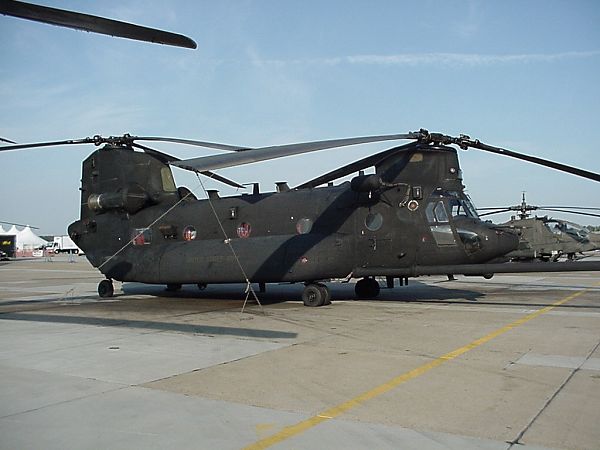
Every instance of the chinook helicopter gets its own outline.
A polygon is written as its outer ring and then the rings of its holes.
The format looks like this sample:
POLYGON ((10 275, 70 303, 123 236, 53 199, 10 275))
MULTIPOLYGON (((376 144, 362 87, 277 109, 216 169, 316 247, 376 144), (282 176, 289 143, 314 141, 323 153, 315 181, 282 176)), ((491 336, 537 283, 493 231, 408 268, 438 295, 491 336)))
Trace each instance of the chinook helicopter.
POLYGON ((299 282, 306 284, 301 298, 306 306, 320 306, 330 302, 330 292, 323 280, 361 278, 354 287, 358 298, 375 298, 381 289, 375 277, 385 276, 390 286, 399 277, 401 286, 412 276, 444 274, 484 275, 487 279, 494 273, 590 270, 600 270, 600 262, 557 263, 553 264, 497 263, 500 257, 518 248, 519 238, 507 229, 481 220, 465 191, 456 148, 473 148, 517 158, 598 181, 600 174, 481 143, 466 136, 454 137, 422 130, 405 134, 362 137, 254 148, 174 138, 119 136, 2 146, 0 151, 63 145, 93 144, 100 147, 83 162, 80 218, 69 226, 68 233, 89 259, 106 277, 97 287, 100 297, 113 296, 113 280, 166 285, 168 290, 179 290, 183 284, 194 284, 203 289, 208 283, 250 283, 299 282), (236 187, 242 186, 213 172, 217 169, 332 148, 391 140, 412 141, 358 160, 290 189, 286 183, 278 183, 277 192, 261 193, 256 185, 251 193, 220 198, 216 191, 207 192, 207 199, 199 200, 185 187, 176 187, 171 167, 183 168, 236 187), (227 151, 227 153, 182 160, 139 143, 148 141, 180 143, 227 151), (334 180, 359 172, 352 180, 334 186, 334 180), (374 166, 376 173, 365 175, 363 170, 374 166))
POLYGON ((536 216, 530 217, 530 211, 548 211, 582 215, 590 217, 600 217, 596 211, 600 211, 600 208, 568 206, 534 206, 527 203, 523 192, 521 204, 513 206, 478 208, 478 211, 486 211, 479 214, 480 217, 513 211, 517 212, 517 216, 512 216, 510 220, 499 225, 515 231, 518 235, 520 240, 518 249, 506 254, 507 258, 514 260, 526 260, 539 259, 543 261, 556 261, 562 256, 566 255, 569 260, 574 260, 577 254, 600 249, 600 234, 590 232, 580 225, 564 220, 552 218, 545 216, 540 217, 536 216))

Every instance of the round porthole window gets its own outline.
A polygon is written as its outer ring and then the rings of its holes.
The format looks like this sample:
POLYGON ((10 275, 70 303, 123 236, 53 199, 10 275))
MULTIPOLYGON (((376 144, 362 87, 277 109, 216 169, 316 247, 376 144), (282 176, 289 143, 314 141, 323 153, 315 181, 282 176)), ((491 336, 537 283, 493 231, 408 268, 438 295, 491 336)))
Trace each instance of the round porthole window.
POLYGON ((190 241, 195 239, 197 235, 197 233, 196 229, 192 226, 186 226, 183 231, 183 239, 186 241, 190 241))
POLYGON ((305 218, 299 219, 296 225, 296 229, 298 234, 306 234, 310 232, 313 224, 311 219, 305 218))
POLYGON ((383 216, 379 213, 370 213, 366 216, 365 221, 365 225, 369 231, 376 231, 380 229, 383 223, 383 216))

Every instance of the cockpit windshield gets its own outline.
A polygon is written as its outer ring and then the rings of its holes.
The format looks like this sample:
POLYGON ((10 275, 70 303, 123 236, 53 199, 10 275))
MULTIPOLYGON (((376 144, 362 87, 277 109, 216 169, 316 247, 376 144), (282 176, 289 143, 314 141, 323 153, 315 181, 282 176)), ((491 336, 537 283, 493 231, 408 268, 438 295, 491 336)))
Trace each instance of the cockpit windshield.
POLYGON ((440 190, 434 193, 439 200, 440 201, 445 198, 452 218, 455 218, 459 216, 474 218, 478 218, 477 212, 470 199, 466 194, 455 191, 444 191, 440 190))

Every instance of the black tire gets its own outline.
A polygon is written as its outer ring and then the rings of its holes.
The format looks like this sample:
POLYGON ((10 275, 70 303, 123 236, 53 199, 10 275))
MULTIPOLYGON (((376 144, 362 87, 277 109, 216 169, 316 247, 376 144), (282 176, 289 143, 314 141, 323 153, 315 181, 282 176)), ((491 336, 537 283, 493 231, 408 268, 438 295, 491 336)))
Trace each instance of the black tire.
POLYGON ((374 298, 378 296, 380 292, 380 287, 378 282, 373 278, 365 278, 358 281, 355 286, 355 293, 358 298, 365 299, 374 298))
POLYGON ((101 298, 108 298, 113 296, 114 292, 114 290, 113 285, 111 280, 105 279, 100 282, 98 286, 98 293, 101 298))
POLYGON ((304 289, 302 296, 302 299, 305 306, 314 307, 322 306, 325 300, 325 296, 323 291, 319 285, 313 284, 308 284, 304 289))
POLYGON ((320 289, 322 293, 324 298, 323 305, 327 305, 331 304, 331 293, 328 287, 325 285, 321 283, 317 283, 316 286, 320 289))

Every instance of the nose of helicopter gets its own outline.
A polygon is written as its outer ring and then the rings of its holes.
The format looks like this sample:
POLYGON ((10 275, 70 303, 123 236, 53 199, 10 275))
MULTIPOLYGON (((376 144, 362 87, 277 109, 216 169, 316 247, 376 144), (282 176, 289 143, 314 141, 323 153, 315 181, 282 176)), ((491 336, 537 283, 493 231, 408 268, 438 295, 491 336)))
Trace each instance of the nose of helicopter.
POLYGON ((487 260, 489 260, 503 256, 517 249, 519 242, 518 236, 511 232, 504 229, 486 224, 480 232, 483 236, 484 240, 482 247, 482 256, 487 260))
POLYGON ((514 250, 516 250, 519 244, 519 240, 517 236, 509 231, 491 224, 473 220, 473 221, 461 223, 457 228, 458 233, 466 251, 470 256, 472 262, 485 262, 502 256, 514 250))

